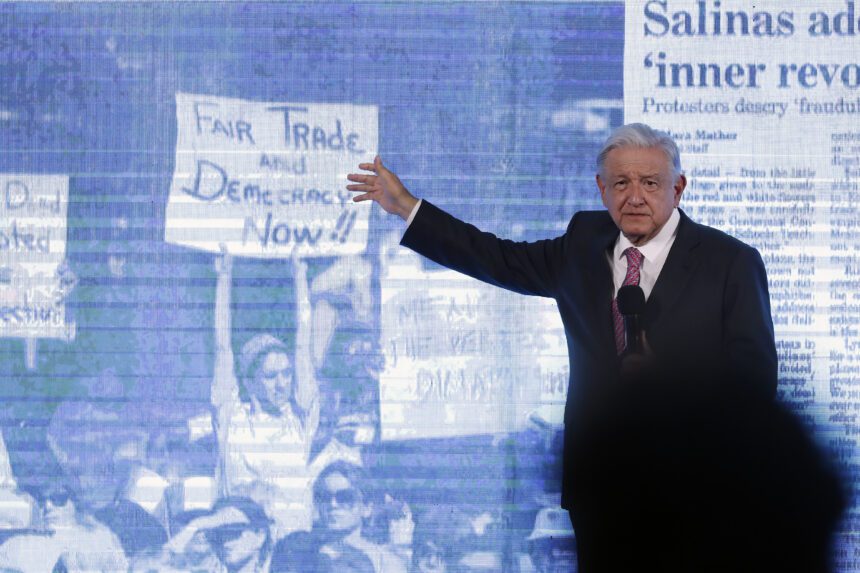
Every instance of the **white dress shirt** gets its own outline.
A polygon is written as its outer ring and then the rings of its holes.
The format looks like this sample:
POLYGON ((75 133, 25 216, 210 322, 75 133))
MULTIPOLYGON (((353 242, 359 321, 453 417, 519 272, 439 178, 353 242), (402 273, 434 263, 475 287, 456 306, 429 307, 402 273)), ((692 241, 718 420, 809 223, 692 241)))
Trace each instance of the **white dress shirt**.
POLYGON ((411 211, 409 216, 406 221, 406 225, 405 229, 408 229, 417 213, 424 199, 418 199, 416 204, 411 211))
MULTIPOLYGON (((667 221, 657 234, 644 245, 635 247, 643 254, 640 270, 640 286, 644 293, 646 301, 649 297, 664 265, 671 247, 675 240, 680 219, 680 215, 676 207, 667 221)), ((635 246, 620 232, 613 249, 608 254, 608 261, 612 270, 614 286, 613 297, 623 284, 627 271, 627 258, 623 253, 628 247, 635 246)))

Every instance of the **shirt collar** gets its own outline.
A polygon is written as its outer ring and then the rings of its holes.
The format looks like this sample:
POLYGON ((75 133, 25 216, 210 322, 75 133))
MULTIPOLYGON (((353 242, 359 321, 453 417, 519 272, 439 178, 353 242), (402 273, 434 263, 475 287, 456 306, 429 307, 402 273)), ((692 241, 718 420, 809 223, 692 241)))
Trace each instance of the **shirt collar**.
POLYGON ((669 218, 657 234, 645 244, 640 246, 635 246, 620 232, 616 241, 613 253, 613 260, 617 260, 624 256, 623 254, 626 249, 630 247, 636 247, 642 254, 644 259, 652 261, 661 253, 676 235, 680 220, 680 215, 678 209, 674 208, 669 218))

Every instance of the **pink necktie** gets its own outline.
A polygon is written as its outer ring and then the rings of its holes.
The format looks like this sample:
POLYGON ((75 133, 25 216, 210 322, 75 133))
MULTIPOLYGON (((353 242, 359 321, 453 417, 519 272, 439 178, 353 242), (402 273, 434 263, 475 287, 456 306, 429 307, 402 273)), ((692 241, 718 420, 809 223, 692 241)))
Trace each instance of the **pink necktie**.
MULTIPOLYGON (((638 285, 640 281, 640 270, 642 258, 642 254, 634 247, 629 247, 622 253, 626 256, 628 265, 624 282, 622 286, 633 285, 638 285)), ((612 303, 612 312, 614 324, 614 332, 617 354, 621 354, 625 348, 624 321, 619 311, 617 303, 617 298, 613 298, 612 303)))

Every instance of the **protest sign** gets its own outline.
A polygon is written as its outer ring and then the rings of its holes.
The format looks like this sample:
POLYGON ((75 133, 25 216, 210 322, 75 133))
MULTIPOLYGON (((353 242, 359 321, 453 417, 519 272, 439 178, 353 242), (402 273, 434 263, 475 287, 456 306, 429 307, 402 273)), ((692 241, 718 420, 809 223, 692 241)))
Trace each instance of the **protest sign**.
POLYGON ((0 202, 0 336, 31 339, 52 338, 69 340, 74 337, 74 325, 67 320, 59 267, 65 259, 69 181, 67 176, 51 175, 3 174, 0 178, 1 197, 0 202))
POLYGON ((531 422, 547 425, 562 424, 568 381, 568 357, 563 327, 554 301, 535 297, 525 297, 478 281, 452 271, 427 271, 422 269, 418 255, 403 250, 388 259, 381 280, 381 341, 386 367, 380 375, 381 438, 387 440, 452 437, 520 431, 531 422))
POLYGON ((260 102, 177 93, 177 125, 176 165, 166 213, 165 241, 218 253, 223 243, 232 254, 259 257, 289 257, 295 252, 304 256, 360 254, 366 246, 369 208, 351 204, 352 193, 345 189, 346 174, 356 169, 359 162, 373 160, 377 148, 378 116, 377 107, 336 104, 260 102))

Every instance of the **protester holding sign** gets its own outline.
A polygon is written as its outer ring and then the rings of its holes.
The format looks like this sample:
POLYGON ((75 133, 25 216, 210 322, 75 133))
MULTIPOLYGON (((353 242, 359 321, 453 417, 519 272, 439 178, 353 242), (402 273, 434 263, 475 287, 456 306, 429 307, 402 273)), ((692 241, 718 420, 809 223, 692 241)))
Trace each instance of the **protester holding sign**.
POLYGON ((319 392, 311 356, 311 310, 305 262, 293 258, 297 312, 296 323, 295 350, 292 354, 286 344, 270 334, 258 334, 245 343, 241 352, 238 371, 234 371, 234 359, 231 340, 230 298, 232 277, 232 257, 225 253, 216 261, 217 279, 215 313, 216 358, 211 397, 216 416, 215 428, 219 446, 219 489, 222 496, 244 495, 259 503, 274 522, 272 531, 279 537, 296 530, 310 530, 312 523, 312 479, 308 465, 311 444, 319 423, 319 392))

